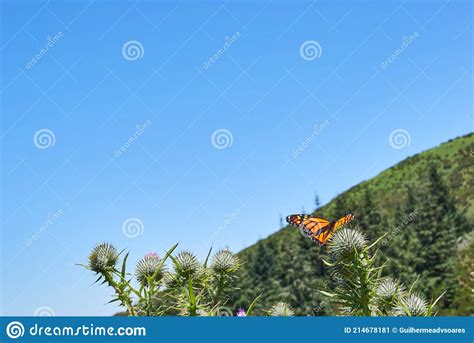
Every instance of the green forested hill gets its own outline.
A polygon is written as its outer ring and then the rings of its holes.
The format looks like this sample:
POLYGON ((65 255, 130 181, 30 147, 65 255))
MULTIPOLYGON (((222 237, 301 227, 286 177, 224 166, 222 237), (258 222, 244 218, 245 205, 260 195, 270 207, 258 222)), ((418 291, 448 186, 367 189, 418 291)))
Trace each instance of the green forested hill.
MULTIPOLYGON (((473 271, 474 185, 474 133, 450 141, 439 146, 404 160, 370 180, 363 182, 341 194, 323 207, 315 210, 318 215, 334 219, 351 212, 356 216, 350 226, 358 226, 372 241, 387 232, 380 246, 379 260, 388 263, 383 273, 396 276, 409 285, 419 276, 416 289, 429 297, 433 297, 446 290, 447 292, 442 301, 440 314, 465 315, 474 313, 472 298, 473 279, 471 275, 473 271)), ((245 264, 241 271, 239 282, 240 290, 232 296, 231 302, 235 307, 248 306, 255 297, 262 293, 258 306, 262 311, 278 301, 287 301, 298 315, 333 315, 335 311, 323 296, 315 291, 332 285, 321 259, 325 254, 325 247, 320 247, 301 235, 298 229, 286 227, 238 253, 245 264)))

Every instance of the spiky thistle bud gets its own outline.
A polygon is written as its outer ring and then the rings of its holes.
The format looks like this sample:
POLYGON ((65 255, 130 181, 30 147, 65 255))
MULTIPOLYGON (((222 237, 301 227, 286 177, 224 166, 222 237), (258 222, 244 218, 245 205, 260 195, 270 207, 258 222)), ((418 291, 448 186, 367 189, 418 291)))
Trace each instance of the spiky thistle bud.
POLYGON ((155 280, 158 281, 163 277, 163 270, 159 270, 161 267, 162 259, 155 253, 150 253, 145 255, 142 259, 138 261, 136 268, 135 273, 137 279, 140 283, 147 282, 148 278, 156 274, 155 280))
POLYGON ((272 306, 272 307, 270 310, 270 316, 294 316, 294 312, 287 304, 283 302, 280 302, 276 304, 272 306))
POLYGON ((178 273, 183 273, 188 275, 192 275, 196 273, 199 269, 200 266, 198 261, 195 255, 192 253, 188 251, 182 251, 176 256, 176 260, 180 267, 180 268, 175 267, 175 271, 178 273))
POLYGON ((115 268, 119 255, 116 248, 112 245, 108 243, 100 243, 94 247, 89 257, 89 268, 97 273, 102 273, 111 271, 115 268))
POLYGON ((328 245, 328 251, 334 258, 339 259, 352 255, 355 249, 359 252, 367 246, 367 240, 364 234, 359 231, 355 229, 351 229, 343 228, 335 233, 328 245))
POLYGON ((394 309, 394 314, 398 316, 424 316, 427 314, 428 306, 427 302, 422 295, 416 294, 409 294, 401 299, 400 305, 396 306, 395 311, 394 309))
POLYGON ((217 273, 225 273, 238 266, 238 258, 228 250, 224 249, 217 252, 213 257, 211 263, 211 268, 217 273))
POLYGON ((404 291, 404 286, 397 281, 396 281, 389 277, 385 277, 387 278, 383 278, 376 289, 376 293, 379 298, 386 299, 390 299, 395 297, 404 291))

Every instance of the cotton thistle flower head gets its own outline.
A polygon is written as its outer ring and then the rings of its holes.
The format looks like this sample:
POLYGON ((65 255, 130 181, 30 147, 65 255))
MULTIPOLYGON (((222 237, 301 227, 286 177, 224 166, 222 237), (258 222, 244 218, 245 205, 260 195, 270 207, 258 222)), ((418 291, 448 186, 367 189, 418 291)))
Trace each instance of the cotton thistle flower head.
POLYGON ((344 258, 351 255, 354 251, 355 248, 359 252, 367 246, 367 240, 364 234, 357 230, 353 229, 343 228, 335 233, 328 245, 328 250, 331 255, 337 259, 344 258))
POLYGON ((117 249, 112 245, 108 243, 101 243, 95 246, 89 256, 89 266, 91 270, 97 273, 101 273, 111 271, 115 268, 119 255, 117 249))
POLYGON ((199 271, 200 267, 200 265, 195 255, 192 253, 188 251, 182 251, 176 256, 176 260, 179 264, 181 268, 180 270, 175 265, 175 270, 178 274, 180 272, 189 275, 193 275, 199 271))
POLYGON ((156 253, 150 253, 145 255, 142 259, 138 261, 135 272, 135 276, 140 283, 146 282, 148 278, 156 274, 156 281, 160 280, 163 276, 163 270, 158 270, 161 268, 162 260, 156 253))
POLYGON ((401 299, 401 304, 396 307, 393 314, 400 316, 425 316, 428 309, 428 305, 426 301, 422 295, 414 294, 409 294, 401 299))
POLYGON ((294 312, 287 304, 283 302, 280 302, 276 304, 272 306, 272 307, 270 310, 270 316, 294 316, 294 312))
POLYGON ((219 251, 214 255, 212 260, 211 263, 211 268, 217 273, 224 273, 234 268, 238 265, 238 258, 228 250, 224 249, 219 251))

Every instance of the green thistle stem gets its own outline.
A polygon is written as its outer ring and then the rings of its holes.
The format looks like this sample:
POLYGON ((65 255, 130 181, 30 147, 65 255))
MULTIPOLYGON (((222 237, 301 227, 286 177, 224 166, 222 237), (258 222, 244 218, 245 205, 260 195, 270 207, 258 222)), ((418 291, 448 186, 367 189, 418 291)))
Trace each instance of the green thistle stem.
POLYGON ((138 296, 141 300, 143 298, 140 292, 135 289, 122 275, 122 274, 115 270, 114 273, 116 275, 120 278, 122 282, 124 282, 126 285, 130 290, 132 292, 138 296))
POLYGON ((151 316, 152 314, 153 303, 154 293, 155 288, 154 281, 152 278, 148 278, 148 282, 149 286, 148 293, 147 312, 147 316, 151 316))
POLYGON ((363 316, 371 316, 370 303, 370 290, 368 274, 368 268, 364 268, 364 262, 368 263, 366 254, 364 253, 363 257, 356 258, 358 277, 360 282, 361 294, 361 307, 363 316))
POLYGON ((136 316, 136 313, 134 308, 129 297, 119 285, 114 280, 112 275, 108 272, 104 272, 103 274, 109 285, 110 286, 114 289, 123 305, 127 308, 128 311, 131 316, 136 316))

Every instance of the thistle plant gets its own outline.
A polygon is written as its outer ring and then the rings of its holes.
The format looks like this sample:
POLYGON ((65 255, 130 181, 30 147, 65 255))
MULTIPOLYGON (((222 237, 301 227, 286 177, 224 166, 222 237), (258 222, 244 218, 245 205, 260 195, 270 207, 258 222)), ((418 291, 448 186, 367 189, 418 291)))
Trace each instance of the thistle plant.
MULTIPOLYGON (((82 266, 98 275, 96 282, 101 281, 114 290, 114 295, 110 303, 117 302, 126 309, 126 314, 130 316, 157 316, 170 315, 193 316, 233 316, 232 310, 227 304, 231 291, 236 290, 236 273, 241 264, 237 256, 227 249, 220 250, 211 256, 211 248, 202 264, 191 251, 182 251, 174 255, 177 244, 167 251, 162 258, 153 252, 147 254, 137 262, 133 274, 126 271, 129 253, 124 254, 124 249, 120 253, 111 243, 101 243, 92 249, 87 264, 82 266)), ((278 303, 267 312, 271 316, 294 316, 293 310, 286 303, 278 303)), ((241 308, 236 312, 236 316, 243 317, 250 316, 256 303, 261 296, 257 296, 247 309, 241 308)))
POLYGON ((178 245, 173 246, 162 258, 155 253, 149 253, 138 261, 133 274, 127 272, 128 253, 120 252, 112 245, 108 243, 99 243, 92 251, 89 256, 88 264, 82 266, 98 275, 96 282, 101 281, 114 290, 114 296, 110 302, 117 302, 126 309, 127 314, 131 316, 157 316, 168 315, 211 316, 222 315, 222 309, 227 302, 229 293, 233 288, 236 272, 240 266, 238 258, 228 250, 219 251, 211 257, 211 249, 204 263, 200 263, 195 255, 188 251, 182 251, 175 255, 172 254, 178 245), (172 269, 167 265, 171 260, 172 269), (121 264, 119 269, 119 260, 122 255, 121 264))
POLYGON ((210 283, 210 290, 211 300, 214 305, 218 305, 220 299, 224 299, 228 300, 229 295, 228 291, 232 289, 231 286, 235 279, 235 273, 240 266, 238 258, 231 253, 230 251, 225 249, 218 252, 214 255, 211 261, 210 268, 212 271, 212 276, 209 281, 210 283))
POLYGON ((344 315, 353 316, 431 316, 433 308, 443 294, 430 304, 422 295, 413 291, 416 281, 409 290, 399 281, 390 277, 382 276, 383 265, 379 266, 375 264, 377 252, 372 253, 372 249, 380 242, 383 236, 370 245, 365 235, 356 229, 345 228, 336 232, 328 245, 329 259, 324 262, 329 268, 335 286, 330 291, 320 290, 320 292, 329 297, 339 307, 339 311, 344 315))

